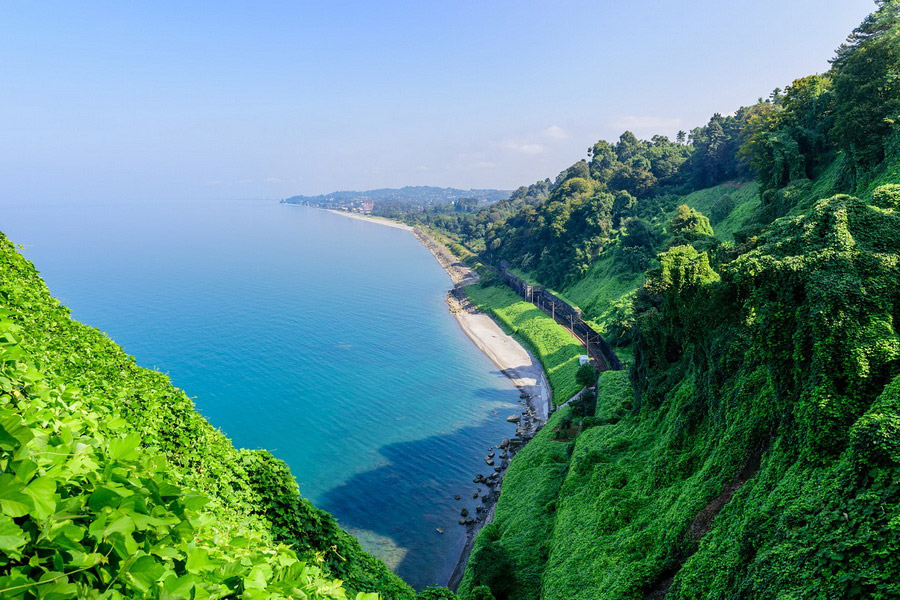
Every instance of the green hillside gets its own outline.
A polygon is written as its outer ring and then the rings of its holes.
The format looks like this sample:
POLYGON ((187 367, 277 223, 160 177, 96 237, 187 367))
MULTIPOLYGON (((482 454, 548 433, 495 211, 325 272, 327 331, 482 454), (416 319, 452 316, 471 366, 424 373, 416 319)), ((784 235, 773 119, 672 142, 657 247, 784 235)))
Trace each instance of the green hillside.
POLYGON ((597 143, 586 160, 575 164, 509 214, 496 213, 479 240, 479 215, 455 222, 448 232, 488 263, 502 259, 532 282, 545 284, 583 310, 628 359, 627 371, 601 373, 595 412, 582 417, 567 409, 558 412, 511 464, 493 522, 479 535, 459 592, 463 598, 496 600, 778 598, 900 598, 900 161, 900 15, 900 2, 884 1, 838 50, 830 72, 801 79, 729 117, 717 116, 674 143, 660 136, 644 142, 626 132, 616 144, 597 143))
POLYGON ((360 592, 379 592, 383 598, 411 599, 416 594, 381 562, 366 554, 352 537, 340 529, 332 517, 303 499, 286 465, 263 450, 240 450, 195 411, 190 399, 159 372, 142 368, 101 332, 70 319, 69 312, 52 297, 32 265, 0 233, 0 479, 0 598, 205 598, 209 597, 284 598, 340 598, 360 592))
MULTIPOLYGON (((467 261, 487 267, 508 263, 515 272, 576 304, 626 361, 626 370, 600 373, 595 398, 561 408, 510 463, 492 521, 478 533, 458 594, 464 600, 900 599, 900 0, 877 0, 875 10, 836 51, 827 72, 803 77, 766 97, 687 132, 643 140, 626 131, 615 142, 599 141, 572 166, 485 207, 476 201, 397 208, 396 218, 431 228, 467 261)), ((368 598, 415 599, 417 594, 302 496, 286 466, 263 450, 239 450, 197 413, 188 397, 159 372, 144 369, 101 333, 78 323, 53 299, 31 264, 0 234, 0 599, 131 598, 368 598)), ((566 331, 482 269, 484 280, 466 290, 470 299, 530 347, 545 365, 557 404, 576 391, 578 345, 566 331)), ((446 590, 429 590, 418 599, 453 598, 446 590)))

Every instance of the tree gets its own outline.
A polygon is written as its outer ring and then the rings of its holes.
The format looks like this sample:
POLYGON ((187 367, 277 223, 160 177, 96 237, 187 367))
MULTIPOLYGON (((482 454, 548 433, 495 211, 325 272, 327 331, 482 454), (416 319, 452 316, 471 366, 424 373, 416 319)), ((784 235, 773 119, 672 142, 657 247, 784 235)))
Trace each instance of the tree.
POLYGON ((686 205, 682 204, 677 207, 677 215, 669 222, 669 229, 673 234, 685 236, 712 236, 714 232, 708 218, 700 212, 693 209, 686 205))
POLYGON ((593 366, 589 363, 580 366, 580 367, 576 373, 576 381, 580 387, 593 387, 596 383, 597 373, 593 366))
POLYGON ((655 237, 652 229, 646 221, 638 218, 632 218, 627 220, 625 225, 626 233, 622 241, 623 247, 642 247, 647 249, 653 251, 655 244, 655 237))
POLYGON ((495 600, 495 598, 491 591, 489 587, 485 585, 480 585, 473 588, 469 596, 470 600, 495 600))
POLYGON ((856 165, 865 169, 873 166, 884 159, 886 137, 897 128, 900 117, 900 27, 900 4, 895 0, 883 1, 879 2, 880 8, 866 19, 848 38, 848 42, 840 47, 833 62, 836 119, 832 133, 839 147, 847 152, 856 165))
POLYGON ((459 600, 457 595, 448 589, 443 587, 435 586, 429 586, 418 593, 417 600, 459 600))

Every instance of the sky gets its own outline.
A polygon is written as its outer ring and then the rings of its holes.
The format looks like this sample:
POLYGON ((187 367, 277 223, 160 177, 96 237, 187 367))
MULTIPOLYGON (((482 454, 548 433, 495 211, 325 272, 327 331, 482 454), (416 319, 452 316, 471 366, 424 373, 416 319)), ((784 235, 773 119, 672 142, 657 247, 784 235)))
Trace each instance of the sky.
POLYGON ((703 125, 714 112, 727 114, 802 76, 825 71, 834 50, 875 5, 871 0, 629 0, 355 1, 219 2, 55 2, 9 1, 0 3, 0 201, 115 199, 125 201, 260 198, 414 185, 512 189, 554 175, 581 158, 598 139, 614 140, 625 128, 644 138, 703 125))

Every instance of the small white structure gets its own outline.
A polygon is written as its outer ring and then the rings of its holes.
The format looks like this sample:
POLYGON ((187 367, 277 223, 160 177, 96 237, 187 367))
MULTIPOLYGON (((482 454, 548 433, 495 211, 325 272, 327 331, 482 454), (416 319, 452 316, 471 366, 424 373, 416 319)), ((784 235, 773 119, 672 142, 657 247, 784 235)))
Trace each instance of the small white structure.
POLYGON ((579 358, 579 365, 582 366, 589 363, 590 359, 588 355, 580 355, 579 358))

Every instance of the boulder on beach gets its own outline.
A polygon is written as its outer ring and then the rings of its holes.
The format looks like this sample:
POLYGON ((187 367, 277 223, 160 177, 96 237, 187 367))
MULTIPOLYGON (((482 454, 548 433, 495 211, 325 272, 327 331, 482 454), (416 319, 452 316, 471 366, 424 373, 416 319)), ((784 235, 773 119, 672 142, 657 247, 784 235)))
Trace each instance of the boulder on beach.
POLYGON ((511 415, 507 417, 507 421, 510 422, 515 423, 519 423, 521 420, 521 415, 511 415))
POLYGON ((468 509, 464 508, 461 511, 461 515, 462 517, 466 517, 470 514, 469 513, 468 509))

